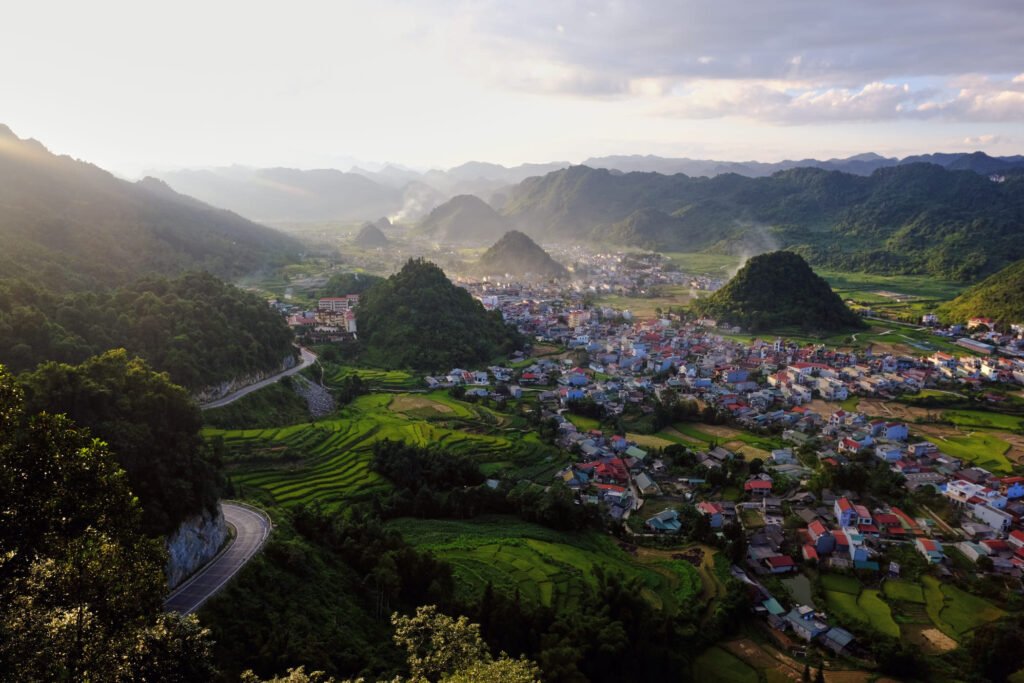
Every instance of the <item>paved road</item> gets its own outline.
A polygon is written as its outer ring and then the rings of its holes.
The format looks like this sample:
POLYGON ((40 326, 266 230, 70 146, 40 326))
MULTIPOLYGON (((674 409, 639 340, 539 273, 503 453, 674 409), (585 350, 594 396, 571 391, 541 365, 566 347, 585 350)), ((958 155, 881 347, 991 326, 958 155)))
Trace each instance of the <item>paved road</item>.
POLYGON ((284 377, 293 375, 316 362, 317 358, 316 354, 304 347, 300 347, 300 362, 294 367, 261 381, 243 388, 229 395, 211 402, 200 405, 202 410, 222 407, 229 404, 246 395, 276 382, 284 377))
POLYGON ((187 615, 195 611, 210 597, 226 584, 255 554, 262 546, 268 537, 271 529, 270 519, 258 509, 233 503, 223 502, 222 506, 226 522, 235 529, 235 536, 228 547, 204 567, 172 592, 165 602, 165 609, 187 615))

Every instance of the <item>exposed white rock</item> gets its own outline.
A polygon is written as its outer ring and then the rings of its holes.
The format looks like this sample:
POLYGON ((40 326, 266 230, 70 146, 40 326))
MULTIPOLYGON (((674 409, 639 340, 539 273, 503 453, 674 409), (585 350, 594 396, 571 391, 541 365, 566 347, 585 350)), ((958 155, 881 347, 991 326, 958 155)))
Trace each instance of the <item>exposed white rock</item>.
POLYGON ((168 578, 169 587, 173 588, 216 555, 228 537, 228 530, 220 504, 218 503, 215 513, 208 511, 185 520, 176 531, 167 537, 166 544, 169 558, 165 571, 168 578))

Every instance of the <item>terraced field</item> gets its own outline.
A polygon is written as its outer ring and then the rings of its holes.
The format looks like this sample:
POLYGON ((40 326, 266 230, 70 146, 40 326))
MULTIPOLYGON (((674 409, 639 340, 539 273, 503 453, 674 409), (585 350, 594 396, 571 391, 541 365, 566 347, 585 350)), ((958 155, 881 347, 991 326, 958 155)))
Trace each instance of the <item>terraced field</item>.
MULTIPOLYGON (((446 398, 445 406, 451 405, 450 413, 434 410, 443 421, 433 421, 390 409, 390 404, 405 395, 375 394, 359 397, 335 418, 281 428, 242 430, 207 429, 203 432, 206 439, 221 439, 227 451, 226 465, 233 482, 245 494, 257 495, 273 503, 285 506, 316 501, 330 508, 352 496, 387 487, 387 483, 369 468, 374 443, 385 438, 423 446, 434 445, 477 458, 489 477, 508 470, 526 478, 550 476, 561 463, 555 461, 555 452, 540 441, 536 434, 501 427, 495 412, 446 398)), ((424 406, 406 401, 410 413, 422 410, 424 406)))
POLYGON ((395 391, 422 388, 423 384, 420 378, 402 370, 385 370, 324 363, 324 382, 329 386, 340 385, 344 379, 356 374, 374 390, 395 391))
POLYGON ((700 572, 689 562, 656 555, 631 555, 620 548, 612 538, 595 532, 565 534, 507 516, 486 516, 469 521, 401 519, 390 522, 389 526, 401 532, 408 542, 432 552, 452 565, 455 571, 458 589, 467 598, 478 597, 489 581, 495 590, 511 595, 517 591, 521 599, 560 609, 572 609, 596 583, 594 567, 641 579, 643 596, 654 606, 675 612, 682 609, 698 609, 704 605, 705 596, 715 596, 715 592, 706 590, 700 572))

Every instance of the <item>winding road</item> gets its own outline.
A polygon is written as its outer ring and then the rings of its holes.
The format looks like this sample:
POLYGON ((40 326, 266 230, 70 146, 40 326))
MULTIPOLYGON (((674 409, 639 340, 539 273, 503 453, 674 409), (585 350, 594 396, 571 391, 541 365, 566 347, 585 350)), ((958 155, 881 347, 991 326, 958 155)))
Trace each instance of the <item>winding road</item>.
POLYGON ((251 506, 230 502, 222 502, 222 508, 226 522, 235 530, 235 536, 221 552, 195 574, 172 591, 165 602, 165 609, 187 615, 193 613, 208 599, 229 582, 260 549, 268 538, 272 527, 271 521, 265 512, 251 506))
POLYGON ((222 398, 200 405, 203 410, 226 406, 242 397, 278 381, 284 377, 294 375, 316 362, 318 356, 305 347, 300 347, 300 362, 295 366, 263 380, 245 387, 222 398))

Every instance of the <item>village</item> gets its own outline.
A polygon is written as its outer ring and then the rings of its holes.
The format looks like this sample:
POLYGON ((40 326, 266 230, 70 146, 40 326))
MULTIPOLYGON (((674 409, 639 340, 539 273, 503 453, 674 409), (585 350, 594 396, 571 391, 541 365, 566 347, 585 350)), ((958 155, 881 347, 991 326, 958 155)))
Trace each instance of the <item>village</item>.
MULTIPOLYGON (((733 572, 751 588, 757 613, 785 645, 814 642, 836 653, 857 654, 856 638, 824 606, 798 600, 776 580, 812 571, 898 580, 910 562, 947 577, 964 570, 1001 577, 1019 587, 1024 568, 1024 477, 1016 475, 1017 465, 999 472, 924 432, 925 418, 858 410, 858 401, 873 409, 914 396, 938 396, 1024 385, 1024 326, 1000 333, 984 318, 946 329, 927 315, 923 321, 937 338, 952 340, 964 353, 937 350, 920 354, 841 350, 774 337, 745 339, 738 330, 707 319, 687 320, 674 310, 645 321, 599 300, 602 293, 634 295, 664 284, 712 290, 722 282, 662 268, 660 262, 604 254, 587 259, 584 278, 572 283, 462 280, 458 283, 529 338, 533 353, 517 353, 508 363, 484 368, 458 368, 422 378, 428 390, 449 388, 470 399, 534 400, 545 421, 555 426, 555 444, 574 458, 556 477, 574 492, 578 504, 597 506, 628 542, 684 537, 714 543, 741 535, 742 556, 734 558, 733 572), (916 514, 905 510, 902 501, 913 501, 916 514)), ((356 337, 355 312, 359 295, 318 300, 316 311, 283 310, 295 331, 313 343, 356 337)))

